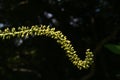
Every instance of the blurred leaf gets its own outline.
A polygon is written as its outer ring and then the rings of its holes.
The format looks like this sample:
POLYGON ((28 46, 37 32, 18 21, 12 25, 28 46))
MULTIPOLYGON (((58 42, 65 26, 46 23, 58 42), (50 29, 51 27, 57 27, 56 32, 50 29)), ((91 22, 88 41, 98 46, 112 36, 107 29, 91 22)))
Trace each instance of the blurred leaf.
POLYGON ((120 43, 119 45, 113 44, 107 44, 103 46, 105 47, 112 52, 116 54, 119 54, 120 56, 120 43))

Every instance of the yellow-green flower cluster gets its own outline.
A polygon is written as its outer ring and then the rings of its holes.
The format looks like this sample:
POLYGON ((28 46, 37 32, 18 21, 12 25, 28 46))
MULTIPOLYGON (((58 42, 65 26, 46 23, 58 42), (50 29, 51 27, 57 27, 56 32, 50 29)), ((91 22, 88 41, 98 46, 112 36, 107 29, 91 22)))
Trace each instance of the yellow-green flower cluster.
POLYGON ((63 35, 61 31, 55 31, 55 28, 50 28, 49 26, 45 27, 47 26, 43 26, 41 25, 40 27, 36 25, 37 26, 32 26, 31 28, 27 27, 23 27, 22 25, 22 27, 18 27, 17 31, 15 28, 12 28, 11 30, 8 28, 7 28, 3 31, 0 30, 0 38, 6 39, 10 39, 12 37, 16 37, 14 36, 22 38, 24 37, 35 36, 40 36, 44 35, 48 37, 50 37, 54 39, 56 39, 57 43, 61 44, 61 48, 63 48, 66 52, 68 54, 66 54, 69 58, 70 61, 71 59, 71 62, 75 65, 81 70, 82 68, 86 68, 85 69, 89 67, 93 62, 93 53, 89 51, 91 50, 89 49, 87 49, 86 53, 86 57, 84 61, 81 60, 76 53, 76 50, 75 52, 74 48, 71 43, 70 40, 68 40, 66 36, 63 35))

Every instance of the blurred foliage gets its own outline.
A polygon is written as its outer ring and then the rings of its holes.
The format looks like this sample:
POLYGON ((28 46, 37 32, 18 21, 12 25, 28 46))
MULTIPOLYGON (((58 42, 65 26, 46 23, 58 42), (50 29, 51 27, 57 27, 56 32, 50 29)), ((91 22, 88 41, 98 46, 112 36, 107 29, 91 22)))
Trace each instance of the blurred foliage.
POLYGON ((64 50, 63 52, 55 42, 54 44, 54 40, 48 38, 42 37, 33 37, 22 39, 14 38, 10 40, 0 40, 0 51, 1 49, 0 56, 0 76, 1 80, 22 80, 20 79, 27 80, 38 80, 36 79, 47 80, 51 79, 58 80, 120 80, 120 68, 119 60, 120 62, 120 57, 114 54, 109 54, 110 52, 104 46, 103 48, 104 45, 109 43, 114 44, 116 44, 120 42, 120 10, 119 0, 0 0, 0 29, 3 29, 7 27, 11 28, 12 26, 16 26, 16 27, 24 25, 30 26, 33 25, 37 25, 41 24, 50 25, 55 27, 63 32, 68 38, 72 43, 78 53, 83 60, 84 58, 84 54, 80 52, 84 52, 85 48, 92 48, 94 52, 95 56, 95 66, 90 69, 86 70, 78 71, 72 64, 68 62, 65 55, 64 54, 64 50), (36 53, 38 54, 31 54, 32 51, 36 53), (31 53, 27 56, 26 53, 31 53))
POLYGON ((120 45, 112 44, 106 44, 105 47, 112 52, 116 54, 119 54, 120 56, 120 45))

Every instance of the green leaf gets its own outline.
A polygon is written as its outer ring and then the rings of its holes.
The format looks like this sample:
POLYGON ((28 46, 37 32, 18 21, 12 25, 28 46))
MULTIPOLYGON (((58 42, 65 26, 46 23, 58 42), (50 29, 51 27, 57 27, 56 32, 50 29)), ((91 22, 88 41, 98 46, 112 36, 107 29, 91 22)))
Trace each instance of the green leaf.
POLYGON ((113 44, 107 44, 103 46, 105 47, 112 52, 116 54, 120 55, 120 43, 119 45, 113 44))

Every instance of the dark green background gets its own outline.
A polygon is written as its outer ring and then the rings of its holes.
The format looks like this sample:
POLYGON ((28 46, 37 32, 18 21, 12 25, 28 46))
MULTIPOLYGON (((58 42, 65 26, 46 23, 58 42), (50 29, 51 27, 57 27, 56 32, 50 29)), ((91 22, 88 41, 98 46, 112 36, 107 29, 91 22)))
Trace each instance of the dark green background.
POLYGON ((80 71, 69 61, 65 54, 64 50, 60 48, 60 45, 55 42, 55 40, 48 38, 44 36, 35 37, 35 36, 27 38, 19 39, 15 37, 16 38, 12 38, 9 40, 4 40, 0 39, 0 80, 120 80, 120 55, 115 54, 111 52, 106 48, 103 46, 106 44, 112 43, 117 45, 120 41, 120 5, 119 0, 0 0, 0 29, 3 29, 2 30, 7 27, 11 28, 12 27, 26 26, 37 25, 51 25, 49 26, 54 27, 58 30, 62 31, 72 43, 77 53, 81 59, 84 59, 84 53, 87 48, 89 48, 94 52, 95 58, 95 62, 89 69, 85 70, 84 69, 80 71))

